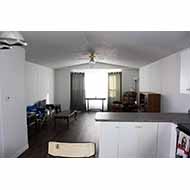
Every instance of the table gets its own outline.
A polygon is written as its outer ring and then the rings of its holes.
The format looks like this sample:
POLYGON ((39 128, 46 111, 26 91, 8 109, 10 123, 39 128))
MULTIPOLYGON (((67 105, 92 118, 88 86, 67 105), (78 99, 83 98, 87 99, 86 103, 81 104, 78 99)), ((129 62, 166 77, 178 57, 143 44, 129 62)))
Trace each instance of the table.
POLYGON ((69 123, 71 118, 74 117, 75 121, 77 118, 77 111, 75 110, 73 111, 64 111, 57 113, 55 113, 54 118, 54 125, 56 129, 56 120, 59 119, 63 119, 67 121, 67 128, 69 128, 69 123))
POLYGON ((103 113, 104 109, 104 100, 105 102, 106 98, 100 98, 94 97, 96 98, 85 98, 85 99, 87 103, 87 109, 88 113, 90 109, 89 108, 89 101, 94 100, 98 100, 102 101, 102 109, 101 109, 103 113))

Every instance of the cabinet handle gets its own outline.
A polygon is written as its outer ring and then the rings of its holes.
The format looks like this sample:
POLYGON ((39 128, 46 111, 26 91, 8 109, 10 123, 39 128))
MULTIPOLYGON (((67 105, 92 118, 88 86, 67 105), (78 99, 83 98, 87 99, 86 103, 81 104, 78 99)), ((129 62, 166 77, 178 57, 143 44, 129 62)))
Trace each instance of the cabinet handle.
POLYGON ((142 126, 134 126, 137 128, 142 128, 142 126))
POLYGON ((116 128, 119 128, 119 126, 116 126, 116 128))
POLYGON ((186 91, 190 91, 190 88, 187 88, 186 91))

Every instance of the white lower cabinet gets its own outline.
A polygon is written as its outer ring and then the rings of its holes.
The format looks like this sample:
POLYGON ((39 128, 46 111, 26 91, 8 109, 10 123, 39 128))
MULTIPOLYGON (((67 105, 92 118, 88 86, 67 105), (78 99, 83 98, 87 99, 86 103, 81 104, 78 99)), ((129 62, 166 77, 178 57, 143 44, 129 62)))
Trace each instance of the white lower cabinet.
POLYGON ((156 157, 157 137, 157 130, 158 124, 156 123, 120 123, 119 128, 119 134, 118 139, 119 137, 119 143, 118 147, 119 147, 118 157, 125 158, 125 157, 130 158, 135 158, 133 157, 140 158, 147 158, 156 157))
POLYGON ((118 153, 117 157, 124 158, 128 157, 129 158, 137 157, 138 153, 138 145, 139 141, 138 136, 138 129, 135 127, 134 123, 120 123, 119 127, 118 142, 118 153))
POLYGON ((139 129, 139 152, 138 157, 143 158, 152 158, 156 157, 157 151, 157 136, 158 124, 156 123, 143 123, 139 126, 141 126, 139 129))
POLYGON ((118 153, 118 126, 117 122, 103 122, 99 124, 100 129, 99 144, 99 157, 104 158, 116 158, 118 153))
POLYGON ((99 124, 100 130, 99 157, 106 158, 139 158, 174 157, 175 155, 176 133, 176 125, 169 123, 144 122, 100 122, 99 124))
POLYGON ((160 158, 175 158, 176 144, 176 138, 177 134, 176 129, 177 125, 172 123, 159 123, 158 134, 157 157, 160 158))

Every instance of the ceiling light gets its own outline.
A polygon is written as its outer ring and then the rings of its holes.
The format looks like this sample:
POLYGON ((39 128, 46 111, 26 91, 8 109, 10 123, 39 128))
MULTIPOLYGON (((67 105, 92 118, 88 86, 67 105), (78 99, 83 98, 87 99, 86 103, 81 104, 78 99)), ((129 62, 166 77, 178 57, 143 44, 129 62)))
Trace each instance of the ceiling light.
POLYGON ((4 44, 0 44, 0 49, 2 50, 11 49, 12 47, 4 44))
POLYGON ((89 64, 95 64, 96 62, 92 60, 91 61, 90 59, 89 64))
POLYGON ((27 46, 27 44, 22 35, 21 34, 21 33, 14 31, 3 31, 5 32, 1 32, 0 37, 0 44, 10 46, 27 46))
POLYGON ((95 64, 96 63, 95 58, 95 54, 93 53, 91 53, 89 57, 90 57, 89 65, 90 64, 95 64))

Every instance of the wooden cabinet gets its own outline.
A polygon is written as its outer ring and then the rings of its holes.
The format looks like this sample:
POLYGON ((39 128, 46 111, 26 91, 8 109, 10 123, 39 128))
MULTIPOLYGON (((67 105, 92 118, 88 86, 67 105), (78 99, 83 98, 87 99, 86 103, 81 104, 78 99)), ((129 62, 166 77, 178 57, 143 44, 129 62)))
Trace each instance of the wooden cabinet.
POLYGON ((141 111, 144 112, 160 112, 160 94, 153 93, 141 92, 139 96, 140 96, 139 99, 139 106, 141 111))
POLYGON ((100 152, 99 156, 105 158, 110 157, 115 158, 119 157, 120 158, 145 158, 156 157, 157 145, 157 128, 158 124, 156 123, 152 123, 126 122, 103 122, 100 126, 100 142, 99 146, 100 152))
POLYGON ((190 78, 189 74, 190 68, 190 49, 187 49, 183 50, 180 54, 180 93, 186 94, 190 94, 190 78))

